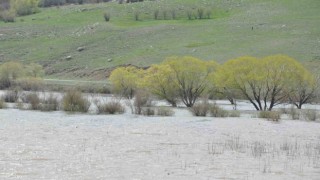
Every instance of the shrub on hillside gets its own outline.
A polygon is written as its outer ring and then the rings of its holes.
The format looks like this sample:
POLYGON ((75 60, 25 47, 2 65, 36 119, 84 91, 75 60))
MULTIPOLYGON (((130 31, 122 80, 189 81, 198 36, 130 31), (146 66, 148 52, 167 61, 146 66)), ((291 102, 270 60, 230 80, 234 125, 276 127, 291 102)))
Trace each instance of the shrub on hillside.
POLYGON ((104 18, 106 22, 110 21, 111 15, 110 17, 110 13, 106 12, 104 14, 104 18))
POLYGON ((204 18, 204 14, 205 12, 204 8, 200 7, 197 9, 197 18, 199 19, 203 19, 204 18))
POLYGON ((39 12, 38 3, 39 5, 39 0, 11 0, 10 2, 11 8, 15 11, 18 16, 23 16, 33 14, 39 12))
POLYGON ((211 17, 212 13, 210 9, 207 9, 205 12, 205 16, 207 19, 211 19, 211 17))
POLYGON ((90 103, 88 99, 84 97, 80 91, 74 90, 70 90, 68 91, 67 91, 63 98, 62 103, 63 101, 63 109, 64 111, 75 112, 88 112, 90 105, 90 103))
POLYGON ((176 9, 171 9, 170 11, 172 19, 175 20, 177 15, 176 9))
POLYGON ((15 20, 16 16, 14 12, 8 11, 2 11, 4 12, 0 12, 0 20, 4 21, 5 22, 15 22, 15 20))
POLYGON ((192 20, 193 14, 194 14, 192 10, 190 9, 189 8, 186 12, 186 13, 188 20, 192 20))
POLYGON ((135 11, 134 14, 134 19, 135 21, 139 21, 140 19, 140 12, 139 11, 135 11))
POLYGON ((153 13, 155 21, 156 20, 160 19, 159 18, 159 11, 160 13, 159 9, 155 9, 153 13))
POLYGON ((163 21, 164 20, 168 19, 167 18, 167 10, 166 9, 162 10, 163 21))

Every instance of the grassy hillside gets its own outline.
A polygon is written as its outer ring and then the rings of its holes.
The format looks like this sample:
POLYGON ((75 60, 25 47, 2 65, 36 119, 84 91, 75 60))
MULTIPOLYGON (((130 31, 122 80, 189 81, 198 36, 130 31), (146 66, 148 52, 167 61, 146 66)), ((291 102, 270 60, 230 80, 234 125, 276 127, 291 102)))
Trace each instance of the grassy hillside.
POLYGON ((41 13, 17 18, 15 23, 6 23, 0 22, 0 61, 18 60, 24 62, 38 62, 45 66, 49 78, 63 78, 104 79, 107 69, 123 64, 134 64, 140 66, 147 66, 154 63, 159 63, 168 56, 179 55, 189 55, 208 60, 212 59, 221 62, 243 55, 251 55, 260 57, 273 54, 286 54, 295 58, 314 70, 319 72, 320 62, 320 0, 298 0, 239 0, 164 0, 157 2, 148 2, 128 4, 106 3, 87 5, 73 5, 41 9, 41 13), (212 19, 194 20, 188 20, 186 13, 189 9, 195 10, 200 7, 212 10, 212 19), (170 10, 174 9, 177 14, 177 20, 153 20, 153 12, 159 8, 160 10, 159 18, 163 19, 162 9, 167 9, 167 18, 171 19, 170 10), (103 12, 108 12, 112 15, 110 22, 104 22, 103 12), (139 21, 134 20, 135 12, 139 12, 139 21), (82 52, 77 51, 77 47, 86 47, 82 52), (69 55, 73 59, 66 59, 69 55))

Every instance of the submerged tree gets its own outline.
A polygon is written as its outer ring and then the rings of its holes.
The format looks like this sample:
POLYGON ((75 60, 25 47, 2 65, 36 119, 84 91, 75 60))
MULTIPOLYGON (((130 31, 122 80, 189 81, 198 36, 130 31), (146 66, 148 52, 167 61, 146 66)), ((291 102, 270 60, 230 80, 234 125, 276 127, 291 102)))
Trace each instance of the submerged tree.
POLYGON ((126 67, 120 67, 112 71, 111 75, 110 75, 109 79, 111 82, 113 87, 113 91, 118 94, 120 94, 120 95, 130 99, 134 97, 134 94, 135 92, 138 88, 138 79, 141 78, 142 72, 139 68, 133 66, 130 66, 126 67))
POLYGON ((7 62, 1 65, 0 68, 0 87, 2 88, 6 88, 10 87, 17 78, 21 77, 24 73, 23 71, 24 69, 22 64, 18 62, 10 61, 12 62, 7 62))
POLYGON ((173 82, 174 77, 174 73, 170 66, 165 64, 162 64, 158 65, 152 65, 146 72, 146 74, 141 83, 141 86, 160 98, 164 99, 174 107, 178 106, 177 105, 177 102, 179 98, 178 87, 174 80, 173 82))
POLYGON ((296 74, 295 80, 288 89, 288 99, 290 103, 294 105, 299 109, 301 109, 304 104, 313 102, 316 98, 318 90, 319 90, 319 79, 317 78, 311 73, 305 69, 301 69, 299 73, 296 74))
POLYGON ((285 101, 292 92, 289 92, 289 87, 297 82, 297 75, 305 68, 295 60, 287 56, 281 55, 275 55, 273 56, 269 56, 262 59, 247 56, 227 61, 218 71, 215 76, 215 82, 220 88, 235 89, 240 91, 245 98, 249 100, 252 105, 259 111, 272 110, 273 107, 285 101))
POLYGON ((188 107, 192 107, 198 98, 208 89, 209 79, 209 75, 215 71, 217 64, 213 61, 203 61, 194 57, 190 57, 186 56, 187 57, 172 57, 167 59, 164 64, 169 66, 172 70, 173 76, 172 81, 176 84, 178 91, 179 96, 184 104, 188 107))

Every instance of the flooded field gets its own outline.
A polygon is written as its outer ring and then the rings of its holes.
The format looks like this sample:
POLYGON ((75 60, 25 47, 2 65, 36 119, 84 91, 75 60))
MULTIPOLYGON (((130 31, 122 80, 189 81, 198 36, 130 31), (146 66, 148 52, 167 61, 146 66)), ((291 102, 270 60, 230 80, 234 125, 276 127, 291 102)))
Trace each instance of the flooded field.
POLYGON ((67 114, 63 112, 49 112, 26 111, 14 109, 0 110, 0 179, 94 179, 252 179, 320 179, 320 123, 316 122, 285 120, 274 122, 249 117, 227 118, 193 117, 186 110, 176 109, 175 117, 149 117, 132 115, 128 113, 121 115, 107 115, 67 114))

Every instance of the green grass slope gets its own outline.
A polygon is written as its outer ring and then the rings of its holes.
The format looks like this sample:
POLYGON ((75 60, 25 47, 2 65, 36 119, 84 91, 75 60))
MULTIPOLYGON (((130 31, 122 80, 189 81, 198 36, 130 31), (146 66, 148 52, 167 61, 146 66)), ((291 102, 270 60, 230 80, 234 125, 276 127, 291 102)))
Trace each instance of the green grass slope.
POLYGON ((297 59, 315 71, 319 71, 320 59, 320 0, 298 0, 227 0, 161 0, 163 1, 127 4, 107 3, 84 5, 73 5, 41 9, 41 13, 17 18, 15 23, 6 23, 0 22, 0 62, 18 60, 26 63, 37 62, 45 66, 48 78, 87 78, 104 79, 107 69, 124 64, 132 64, 140 66, 147 66, 154 63, 159 63, 167 57, 176 55, 181 56, 188 55, 197 57, 206 60, 215 60, 219 62, 223 62, 229 59, 244 55, 250 55, 260 57, 275 54, 286 54, 297 59), (195 11, 199 7, 212 10, 211 19, 195 20, 188 20, 186 14, 189 8, 195 11), (168 20, 153 20, 154 9, 160 9, 159 17, 163 19, 163 10, 166 10, 168 20), (110 22, 104 22, 103 12, 108 12, 112 15, 110 22), (170 12, 174 9, 178 18, 172 21, 170 12), (139 21, 134 20, 135 12, 139 12, 139 21), (86 47, 82 52, 77 51, 77 47, 86 47), (72 59, 66 59, 69 55, 72 59))

